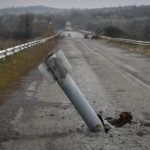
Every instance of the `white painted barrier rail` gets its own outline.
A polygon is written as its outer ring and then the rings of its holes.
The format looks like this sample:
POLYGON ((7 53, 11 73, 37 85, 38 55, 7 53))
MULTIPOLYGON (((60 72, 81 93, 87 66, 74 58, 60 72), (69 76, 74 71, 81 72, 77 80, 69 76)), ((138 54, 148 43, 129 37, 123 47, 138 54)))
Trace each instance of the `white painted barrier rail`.
POLYGON ((150 42, 148 41, 140 41, 128 39, 120 38, 113 38, 105 36, 100 36, 101 39, 110 40, 110 41, 123 42, 134 44, 139 45, 146 46, 150 45, 150 42))
POLYGON ((20 45, 5 49, 6 50, 0 50, 0 59, 3 59, 8 56, 13 55, 13 54, 23 50, 30 47, 35 46, 35 45, 43 43, 49 40, 53 39, 59 35, 58 34, 48 37, 45 38, 40 40, 36 40, 31 42, 25 43, 20 45))
MULTIPOLYGON (((126 42, 127 43, 139 45, 146 46, 150 45, 150 41, 141 41, 129 39, 119 38, 115 38, 104 36, 98 36, 99 38, 112 41, 121 42, 126 42)), ((87 34, 92 36, 96 36, 95 35, 93 32, 85 30, 79 30, 80 33, 87 34)))

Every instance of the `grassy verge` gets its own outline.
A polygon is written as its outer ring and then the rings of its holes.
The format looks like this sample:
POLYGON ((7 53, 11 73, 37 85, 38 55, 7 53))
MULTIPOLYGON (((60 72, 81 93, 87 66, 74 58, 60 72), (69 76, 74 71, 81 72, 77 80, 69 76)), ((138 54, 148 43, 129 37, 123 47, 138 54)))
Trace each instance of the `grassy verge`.
POLYGON ((100 41, 104 43, 112 45, 117 47, 124 48, 125 48, 133 52, 141 53, 146 55, 150 56, 150 46, 145 46, 134 44, 127 43, 123 42, 118 42, 114 41, 104 40, 101 39, 100 41))
POLYGON ((53 49, 57 42, 57 39, 53 39, 53 40, 45 42, 45 43, 32 47, 15 54, 12 56, 6 57, 5 62, 4 60, 0 60, 0 104, 4 103, 7 98, 6 95, 7 95, 6 92, 10 89, 16 88, 19 84, 19 81, 21 77, 25 75, 32 69, 37 66, 42 59, 46 57, 48 53, 53 49))

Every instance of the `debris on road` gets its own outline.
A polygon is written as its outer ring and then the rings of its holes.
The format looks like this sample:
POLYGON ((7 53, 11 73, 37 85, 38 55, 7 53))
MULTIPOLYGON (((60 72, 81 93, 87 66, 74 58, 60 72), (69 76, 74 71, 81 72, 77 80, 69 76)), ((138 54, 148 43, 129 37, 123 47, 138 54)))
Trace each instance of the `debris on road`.
MULTIPOLYGON (((131 123, 132 118, 133 118, 131 114, 132 113, 126 112, 122 112, 120 115, 119 119, 116 119, 109 117, 105 119, 109 122, 107 123, 109 123, 115 127, 118 128, 123 126, 127 123, 131 123)), ((97 114, 99 118, 103 124, 106 134, 111 128, 109 124, 104 123, 104 121, 102 117, 102 113, 100 112, 101 113, 97 114)))
POLYGON ((120 114, 120 118, 118 119, 108 120, 110 123, 116 127, 121 127, 127 123, 131 123, 132 117, 131 113, 127 112, 123 112, 120 114))
POLYGON ((131 114, 132 113, 126 112, 122 112, 120 115, 119 119, 115 119, 111 118, 113 119, 109 118, 106 118, 108 122, 115 126, 117 129, 117 127, 121 127, 127 123, 131 123, 132 118, 133 118, 131 114))

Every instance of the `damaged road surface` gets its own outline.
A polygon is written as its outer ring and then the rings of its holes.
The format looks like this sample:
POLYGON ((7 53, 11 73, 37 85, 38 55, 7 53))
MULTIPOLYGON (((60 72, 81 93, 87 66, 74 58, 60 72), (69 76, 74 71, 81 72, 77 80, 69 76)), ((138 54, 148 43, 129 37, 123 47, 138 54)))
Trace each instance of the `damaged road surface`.
POLYGON ((121 112, 131 112, 133 118, 127 117, 129 122, 120 127, 111 129, 108 133, 101 132, 91 133, 73 106, 57 84, 50 85, 39 72, 37 68, 30 72, 27 76, 22 78, 22 84, 19 89, 15 90, 9 95, 9 99, 4 105, 0 106, 0 150, 71 150, 69 149, 78 150, 121 150, 150 150, 150 83, 150 58, 147 57, 140 54, 132 53, 124 49, 115 48, 90 39, 83 39, 82 35, 76 32, 71 32, 71 37, 61 40, 56 48, 62 50, 67 57, 73 68, 72 75, 73 78, 91 105, 98 114, 100 110, 103 117, 111 121, 115 118, 119 120, 119 114, 122 118, 121 112))

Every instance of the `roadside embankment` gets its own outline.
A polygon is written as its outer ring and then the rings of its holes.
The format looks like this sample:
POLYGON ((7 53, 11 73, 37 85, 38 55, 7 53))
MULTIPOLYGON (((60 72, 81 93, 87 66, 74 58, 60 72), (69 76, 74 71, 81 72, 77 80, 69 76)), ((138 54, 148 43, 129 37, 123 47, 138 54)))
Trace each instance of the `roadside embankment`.
POLYGON ((0 104, 4 103, 5 102, 7 98, 8 92, 11 89, 18 88, 19 86, 20 81, 21 77, 25 75, 31 70, 38 65, 40 61, 48 55, 48 54, 54 47, 57 43, 57 39, 53 39, 46 42, 27 49, 14 54, 14 55, 6 57, 5 60, 0 60, 0 104))

